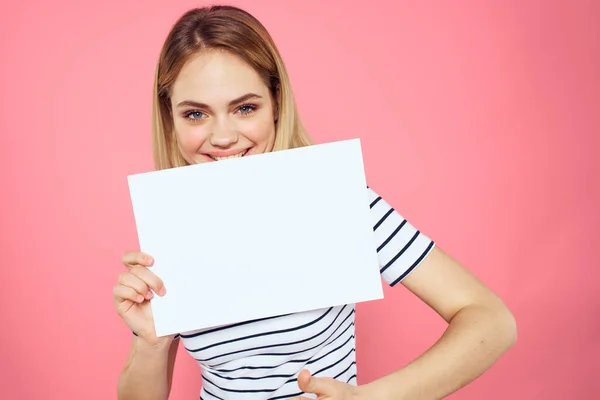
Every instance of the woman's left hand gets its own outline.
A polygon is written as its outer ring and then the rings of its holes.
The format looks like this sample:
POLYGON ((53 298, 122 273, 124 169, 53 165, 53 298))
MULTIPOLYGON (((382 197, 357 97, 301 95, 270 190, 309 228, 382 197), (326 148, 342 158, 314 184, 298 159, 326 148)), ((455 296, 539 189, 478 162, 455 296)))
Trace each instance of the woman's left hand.
MULTIPOLYGON (((359 395, 356 386, 341 382, 331 378, 312 377, 308 370, 302 370, 298 377, 298 386, 303 392, 317 395, 317 400, 359 400, 359 395)), ((302 396, 289 399, 290 400, 309 400, 307 397, 302 396)))

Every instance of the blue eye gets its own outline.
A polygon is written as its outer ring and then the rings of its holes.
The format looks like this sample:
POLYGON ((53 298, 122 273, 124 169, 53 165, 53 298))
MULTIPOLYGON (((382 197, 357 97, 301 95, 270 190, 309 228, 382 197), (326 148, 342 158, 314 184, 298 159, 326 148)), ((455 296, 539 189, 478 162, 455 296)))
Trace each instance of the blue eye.
POLYGON ((204 114, 201 112, 197 111, 194 111, 190 112, 185 115, 187 117, 185 118, 196 119, 201 119, 204 114))
POLYGON ((252 112, 256 110, 256 106, 251 104, 244 104, 246 105, 242 105, 239 109, 240 112, 244 115, 250 114, 252 112))

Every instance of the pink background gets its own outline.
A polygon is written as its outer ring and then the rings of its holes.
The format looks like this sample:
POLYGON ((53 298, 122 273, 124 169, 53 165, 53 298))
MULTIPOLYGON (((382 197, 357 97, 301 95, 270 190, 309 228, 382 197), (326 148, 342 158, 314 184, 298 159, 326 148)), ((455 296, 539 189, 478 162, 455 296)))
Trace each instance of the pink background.
MULTIPOLYGON (((319 1, 262 1, 233 2, 253 12, 271 31, 287 63, 305 122, 319 142, 362 137, 369 181, 390 203, 503 296, 518 318, 519 343, 485 375, 452 397, 458 399, 593 399, 600 390, 600 315, 598 259, 595 245, 600 234, 598 161, 600 117, 599 2, 590 1, 542 1, 368 2, 369 6, 319 1)), ((150 95, 156 56, 172 22, 196 1, 11 1, 0 5, 1 70, 0 79, 1 262, 0 397, 11 399, 115 399, 116 379, 125 359, 131 335, 113 310, 111 289, 120 271, 121 252, 138 246, 125 175, 152 169, 149 135, 150 95)), ((387 290, 384 301, 358 305, 358 358, 360 383, 370 381, 409 362, 437 339, 445 327, 439 317, 402 287, 387 290)), ((198 366, 181 350, 175 373, 172 399, 197 398, 200 385, 198 366)))

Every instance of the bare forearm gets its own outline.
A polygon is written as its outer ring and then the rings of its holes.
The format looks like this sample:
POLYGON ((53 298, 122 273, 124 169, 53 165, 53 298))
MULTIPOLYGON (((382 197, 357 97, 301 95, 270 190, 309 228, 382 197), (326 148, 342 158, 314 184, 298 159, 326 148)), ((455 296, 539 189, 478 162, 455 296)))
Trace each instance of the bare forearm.
POLYGON ((368 399, 397 400, 410 399, 435 400, 444 398, 477 378, 495 362, 516 341, 516 328, 512 315, 502 305, 493 309, 475 305, 465 308, 457 313, 440 339, 425 353, 402 369, 359 388, 368 399))
POLYGON ((168 361, 169 345, 160 345, 152 346, 138 340, 136 344, 135 353, 131 361, 123 370, 119 378, 118 391, 118 400, 136 400, 140 399, 149 400, 167 400, 169 395, 168 368, 168 361))

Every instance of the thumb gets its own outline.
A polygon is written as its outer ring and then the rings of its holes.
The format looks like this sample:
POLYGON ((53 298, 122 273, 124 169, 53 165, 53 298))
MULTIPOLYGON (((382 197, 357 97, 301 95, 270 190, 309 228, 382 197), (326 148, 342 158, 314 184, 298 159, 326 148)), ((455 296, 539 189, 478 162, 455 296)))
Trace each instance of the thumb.
POLYGON ((310 393, 320 395, 334 395, 334 388, 330 381, 326 379, 322 378, 312 377, 308 370, 304 369, 300 373, 298 377, 298 385, 301 391, 306 393, 310 393))

